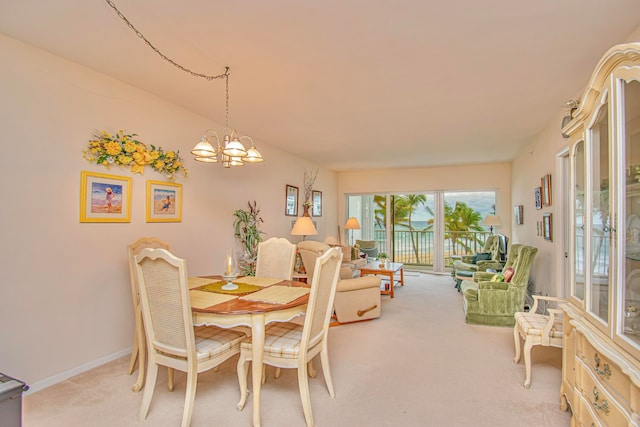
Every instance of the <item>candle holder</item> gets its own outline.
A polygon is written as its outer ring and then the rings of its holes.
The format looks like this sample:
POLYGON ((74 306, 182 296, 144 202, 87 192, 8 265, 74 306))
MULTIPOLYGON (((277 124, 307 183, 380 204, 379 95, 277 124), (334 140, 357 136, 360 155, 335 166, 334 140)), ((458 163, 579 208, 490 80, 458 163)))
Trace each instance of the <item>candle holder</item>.
POLYGON ((238 289, 238 285, 232 282, 238 277, 235 258, 234 258, 231 250, 228 250, 226 258, 225 267, 225 273, 222 275, 223 279, 228 282, 220 288, 228 291, 238 289))

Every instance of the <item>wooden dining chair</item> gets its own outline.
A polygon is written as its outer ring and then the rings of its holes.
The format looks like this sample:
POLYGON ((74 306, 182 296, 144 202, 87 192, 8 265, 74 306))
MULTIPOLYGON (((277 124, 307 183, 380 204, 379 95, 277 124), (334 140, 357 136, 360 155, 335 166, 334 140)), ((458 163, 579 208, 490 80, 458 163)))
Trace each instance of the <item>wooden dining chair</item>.
POLYGON ((296 245, 290 242, 285 238, 278 238, 274 237, 259 243, 258 247, 255 277, 276 278, 286 280, 292 280, 296 254, 296 245))
POLYGON ((194 403, 198 373, 214 368, 232 356, 240 352, 240 342, 247 336, 239 331, 211 326, 199 326, 194 328, 189 292, 186 262, 163 249, 143 249, 135 258, 136 277, 140 287, 140 301, 148 346, 148 371, 139 416, 141 420, 145 419, 148 413, 155 386, 159 365, 182 371, 187 373, 186 394, 182 422, 183 427, 189 426, 194 403))
MULTIPOLYGON (((342 256, 340 248, 332 248, 316 259, 315 272, 311 285, 305 320, 303 325, 291 322, 275 323, 268 324, 265 331, 264 348, 264 364, 282 368, 296 368, 298 372, 298 381, 304 415, 308 427, 314 425, 309 392, 308 375, 308 364, 316 355, 320 354, 325 381, 331 398, 335 396, 330 370, 327 337, 342 256)), ((246 339, 242 342, 237 368, 241 394, 237 409, 243 409, 248 395, 247 386, 248 363, 252 358, 252 345, 250 340, 246 339)))
POLYGON ((139 288, 136 278, 134 257, 140 253, 140 251, 146 248, 160 248, 170 250, 170 245, 162 240, 155 237, 143 237, 128 246, 128 254, 130 278, 135 322, 134 337, 131 356, 128 369, 128 374, 131 375, 135 369, 136 361, 138 361, 138 376, 136 382, 132 387, 132 390, 137 392, 142 388, 144 383, 146 356, 146 347, 143 323, 139 300, 139 288))

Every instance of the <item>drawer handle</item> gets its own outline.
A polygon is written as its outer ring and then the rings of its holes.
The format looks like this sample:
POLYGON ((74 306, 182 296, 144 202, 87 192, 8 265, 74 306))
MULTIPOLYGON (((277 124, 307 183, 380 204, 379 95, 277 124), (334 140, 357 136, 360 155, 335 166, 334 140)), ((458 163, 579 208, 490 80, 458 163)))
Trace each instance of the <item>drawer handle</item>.
POLYGON ((604 364, 604 368, 600 371, 600 363, 601 361, 597 353, 595 353, 594 360, 595 364, 595 368, 594 369, 597 374, 601 376, 603 376, 607 379, 610 379, 611 375, 611 370, 608 364, 604 364))
POLYGON ((608 415, 610 411, 608 403, 608 401, 604 399, 603 398, 602 403, 598 403, 599 398, 599 394, 596 387, 595 386, 593 390, 594 396, 594 402, 592 403, 595 409, 603 411, 606 415, 608 415))

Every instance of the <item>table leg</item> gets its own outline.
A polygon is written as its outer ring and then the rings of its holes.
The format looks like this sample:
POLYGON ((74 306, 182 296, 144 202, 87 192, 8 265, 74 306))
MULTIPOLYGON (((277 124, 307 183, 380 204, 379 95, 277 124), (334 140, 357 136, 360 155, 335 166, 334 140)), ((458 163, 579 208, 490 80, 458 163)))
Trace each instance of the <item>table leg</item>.
POLYGON ((253 423, 254 427, 260 427, 260 394, 262 379, 262 373, 263 357, 265 333, 265 318, 263 313, 255 313, 252 316, 252 376, 253 402, 253 423))
POLYGON ((390 282, 389 280, 390 292, 390 298, 394 298, 394 273, 392 270, 389 274, 390 282))
POLYGON ((403 268, 400 268, 400 275, 401 279, 400 280, 401 286, 404 286, 404 272, 403 268))

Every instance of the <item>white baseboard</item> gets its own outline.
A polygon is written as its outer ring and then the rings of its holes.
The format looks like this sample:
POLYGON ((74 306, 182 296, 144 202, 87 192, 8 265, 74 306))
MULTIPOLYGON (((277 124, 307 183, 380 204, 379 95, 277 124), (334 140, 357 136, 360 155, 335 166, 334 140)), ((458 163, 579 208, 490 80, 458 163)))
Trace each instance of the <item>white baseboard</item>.
POLYGON ((132 352, 132 347, 120 351, 103 357, 89 362, 79 366, 44 379, 31 384, 29 384, 29 390, 23 394, 27 395, 31 394, 58 383, 77 375, 117 359, 132 352))

